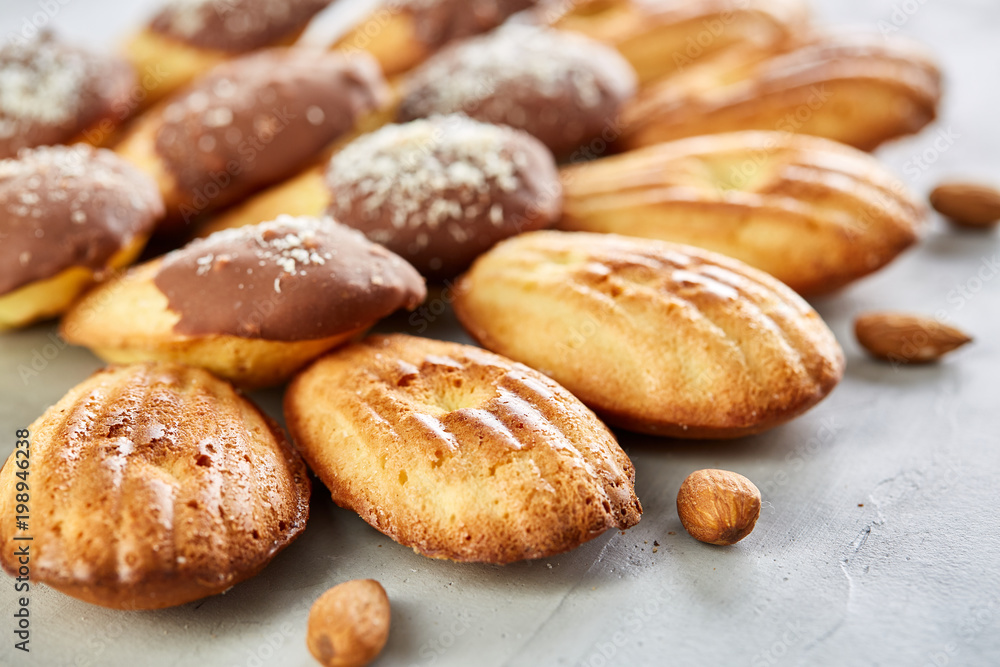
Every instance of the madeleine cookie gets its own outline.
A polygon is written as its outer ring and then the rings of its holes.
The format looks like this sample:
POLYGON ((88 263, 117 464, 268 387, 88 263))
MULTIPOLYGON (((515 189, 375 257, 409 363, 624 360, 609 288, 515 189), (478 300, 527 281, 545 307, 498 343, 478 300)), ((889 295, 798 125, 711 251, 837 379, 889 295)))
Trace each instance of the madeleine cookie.
POLYGON ((168 95, 207 70, 231 58, 266 47, 292 44, 313 16, 330 4, 330 0, 225 0, 223 4, 216 0, 168 0, 145 28, 127 42, 126 53, 138 72, 153 76, 147 86, 146 102, 151 103, 168 95))
POLYGON ((327 219, 281 217, 273 222, 220 232, 138 267, 90 292, 67 313, 61 325, 62 335, 68 342, 89 347, 99 356, 111 362, 170 360, 203 367, 246 388, 280 384, 307 362, 369 328, 373 323, 402 307, 413 309, 426 295, 422 278, 409 264, 387 250, 366 240, 362 234, 327 219))
POLYGON ((285 415, 295 442, 314 472, 326 483, 338 505, 355 510, 372 526, 422 555, 456 561, 502 563, 553 555, 573 548, 611 528, 625 529, 638 522, 642 509, 634 493, 634 467, 605 426, 565 389, 538 372, 475 347, 401 335, 375 336, 320 359, 294 380, 285 396, 285 415))
POLYGON ((130 98, 135 81, 134 73, 125 61, 109 55, 94 53, 59 42, 51 33, 44 33, 32 41, 7 40, 0 48, 0 158, 15 157, 20 149, 44 145, 67 144, 80 141, 101 145, 130 113, 130 98))
POLYGON ((822 136, 868 151, 891 139, 916 132, 935 119, 940 96, 940 73, 930 54, 920 45, 902 38, 856 33, 817 33, 778 50, 749 45, 720 53, 643 90, 623 111, 623 146, 633 148, 691 136, 750 129, 773 130, 822 136))
POLYGON ((17 159, 0 160, 0 330, 21 326, 62 313, 83 291, 115 269, 131 263, 142 250, 158 219, 163 215, 163 204, 153 180, 110 151, 78 145, 23 149, 17 159))
POLYGON ((224 382, 201 370, 173 364, 143 364, 103 369, 73 389, 30 426, 30 448, 16 448, 0 472, 0 564, 13 575, 18 569, 16 546, 31 545, 31 579, 89 603, 125 610, 155 609, 178 605, 222 592, 256 574, 306 528, 310 487, 306 468, 277 425, 224 382), (20 461, 30 460, 31 516, 28 530, 15 530, 16 499, 20 461))
POLYGON ((631 66, 613 49, 581 35, 512 23, 481 37, 465 40, 445 48, 409 75, 402 85, 402 97, 397 115, 398 120, 406 121, 438 114, 464 113, 480 121, 506 125, 526 131, 547 145, 557 157, 568 156, 593 140, 608 142, 616 138, 620 130, 619 108, 635 93, 636 79, 631 66))
POLYGON ((392 76, 408 70, 422 62, 449 41, 473 36, 490 30, 501 24, 511 15, 534 5, 539 0, 394 0, 381 2, 380 6, 337 41, 336 48, 348 52, 362 50, 368 52, 378 60, 386 76, 392 76))
POLYGON ((199 215, 236 201, 257 189, 292 176, 319 157, 328 144, 352 131, 363 117, 385 103, 388 89, 375 63, 365 55, 349 56, 299 49, 272 49, 216 67, 186 90, 144 117, 115 150, 156 177, 168 208, 168 221, 174 226, 189 223, 199 215))
POLYGON ((845 362, 838 342, 814 310, 789 288, 769 276, 732 259, 688 246, 607 234, 535 232, 505 241, 478 259, 456 287, 455 311, 463 325, 483 346, 539 369, 554 378, 613 424, 641 432, 687 438, 731 438, 761 432, 801 414, 825 397, 841 379, 845 362))
POLYGON ((808 5, 802 0, 700 0, 680 2, 673 0, 576 0, 545 5, 540 12, 545 22, 559 29, 576 31, 613 46, 633 65, 642 84, 673 74, 701 59, 733 46, 754 43, 764 47, 780 44, 790 39, 808 25, 808 5))
POLYGON ((388 126, 357 139, 332 157, 325 176, 332 198, 328 213, 342 223, 363 231, 367 237, 405 258, 427 277, 451 277, 467 267, 472 260, 500 240, 519 233, 547 227, 559 217, 561 189, 553 155, 532 136, 506 127, 477 122, 459 114, 388 126))
POLYGON ((683 139, 565 168, 561 174, 566 194, 561 230, 607 232, 690 244, 731 256, 770 274, 802 294, 813 295, 833 291, 886 265, 916 241, 925 216, 925 207, 873 157, 855 149, 821 138, 787 133, 748 131, 683 139))

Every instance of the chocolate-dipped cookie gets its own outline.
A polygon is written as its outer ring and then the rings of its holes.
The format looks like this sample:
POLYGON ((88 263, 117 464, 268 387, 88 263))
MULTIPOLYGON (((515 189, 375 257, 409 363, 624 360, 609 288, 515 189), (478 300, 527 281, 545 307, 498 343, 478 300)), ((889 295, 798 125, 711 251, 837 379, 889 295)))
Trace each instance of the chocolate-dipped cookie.
POLYGON ((561 206, 561 189, 553 156, 541 143, 529 135, 511 128, 481 123, 459 114, 388 126, 357 139, 331 158, 325 177, 333 199, 328 212, 340 222, 363 231, 369 239, 384 245, 410 262, 426 277, 454 276, 495 243, 515 234, 545 227, 557 220, 561 206))
POLYGON ((379 62, 388 77, 406 71, 419 64, 448 42, 469 37, 486 32, 498 26, 514 13, 534 6, 539 0, 395 0, 385 1, 338 41, 337 48, 347 51, 363 50, 373 55, 379 62))
POLYGON ((126 50, 137 71, 156 75, 148 91, 147 103, 158 100, 186 84, 206 70, 228 59, 266 47, 293 43, 311 19, 330 4, 329 0, 183 0, 168 0, 152 18, 146 27, 128 41, 126 50))
POLYGON ((138 256, 163 212, 163 204, 155 184, 149 177, 110 151, 78 145, 23 149, 17 159, 0 160, 0 330, 23 325, 63 312, 86 288, 112 270, 127 265, 138 256))
POLYGON ((21 148, 46 145, 65 144, 83 140, 97 144, 104 143, 113 128, 118 126, 130 113, 129 98, 136 78, 125 61, 113 56, 95 53, 60 42, 50 33, 43 33, 39 38, 26 42, 11 40, 0 46, 0 158, 15 157, 21 148))
POLYGON ((399 308, 415 308, 426 296, 423 280, 411 265, 384 248, 367 240, 363 235, 328 218, 292 218, 284 216, 272 222, 220 232, 133 269, 116 280, 105 283, 84 297, 64 318, 61 330, 66 341, 86 346, 108 361, 172 360, 206 368, 246 388, 280 384, 308 361, 351 338, 399 308))
POLYGON ((508 125, 525 131, 541 140, 559 157, 569 156, 589 142, 600 139, 605 146, 619 135, 618 109, 636 92, 636 77, 631 65, 610 47, 580 35, 524 25, 507 25, 486 35, 458 42, 445 48, 414 71, 404 82, 397 120, 406 121, 433 115, 461 112, 481 121, 508 125))
POLYGON ((190 222, 200 214, 239 200, 254 190, 291 176, 317 157, 329 143, 353 130, 361 117, 384 104, 388 90, 375 62, 365 55, 350 56, 299 49, 273 49, 218 66, 143 120, 116 150, 156 177, 167 204, 171 225, 175 226, 190 222))

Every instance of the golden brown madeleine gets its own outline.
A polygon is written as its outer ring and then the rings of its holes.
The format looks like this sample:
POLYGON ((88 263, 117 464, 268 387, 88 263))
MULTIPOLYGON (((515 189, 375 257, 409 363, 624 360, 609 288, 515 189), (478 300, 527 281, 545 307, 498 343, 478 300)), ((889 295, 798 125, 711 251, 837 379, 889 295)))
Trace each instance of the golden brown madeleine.
POLYGON ((126 46, 126 53, 141 76, 148 95, 144 100, 147 104, 163 98, 210 68, 227 60, 265 47, 290 44, 295 41, 312 17, 329 5, 329 0, 191 0, 167 0, 145 28, 129 40, 126 46))
POLYGON ((0 472, 0 563, 9 573, 17 572, 16 545, 30 544, 32 579, 92 604, 128 610, 155 609, 177 605, 222 592, 257 573, 306 528, 310 487, 306 468, 279 428, 229 385, 200 369, 163 363, 106 368, 78 385, 30 426, 30 520, 28 530, 15 530, 19 450, 14 451, 0 472), (18 536, 30 536, 31 541, 16 541, 18 536))
POLYGON ((682 139, 562 169, 565 203, 561 230, 615 233, 690 244, 730 256, 769 273, 805 296, 833 291, 886 265, 916 241, 926 213, 925 207, 873 157, 854 148, 816 137, 777 132, 747 131, 682 139))
POLYGON ((363 331, 399 308, 415 308, 426 296, 423 280, 409 264, 384 248, 368 241, 362 234, 328 219, 282 217, 273 222, 220 232, 140 266, 86 294, 65 316, 61 329, 66 341, 88 347, 107 361, 118 362, 170 360, 203 367, 246 388, 281 384, 309 361, 363 331))
POLYGON ((348 56, 302 49, 272 49, 220 65, 159 108, 145 116, 116 150, 156 177, 168 208, 168 220, 174 227, 192 222, 198 215, 237 201, 255 190, 293 175, 318 158, 329 143, 353 130, 361 118, 383 104, 389 93, 375 62, 365 55, 348 56))
POLYGON ((821 136, 870 151, 885 141, 918 131, 935 118, 940 97, 940 73, 930 54, 921 45, 902 38, 849 32, 816 33, 780 51, 752 46, 730 49, 644 89, 623 111, 623 145, 633 148, 691 136, 750 129, 773 130, 821 136))
POLYGON ((491 30, 505 21, 510 15, 533 6, 538 0, 383 0, 375 10, 337 42, 336 48, 349 52, 360 50, 368 52, 378 60, 385 74, 390 77, 408 70, 422 62, 448 42, 473 36, 491 30))
POLYGON ((478 259, 456 287, 455 311, 467 331, 486 347, 536 368, 555 379, 613 424, 641 432, 687 438, 731 438, 761 432, 801 414, 825 397, 841 379, 845 363, 839 344, 815 311, 790 289, 768 275, 722 255, 684 245, 605 234, 554 232, 528 233, 503 242, 478 259))
POLYGON ((506 127, 482 123, 457 114, 384 127, 353 142, 332 157, 325 175, 331 201, 328 213, 338 221, 365 232, 366 236, 405 258, 426 277, 444 278, 454 276, 497 242, 518 233, 549 227, 559 216, 562 192, 553 156, 545 146, 526 133, 506 127))
POLYGON ((113 270, 131 263, 141 252, 164 208, 154 181, 110 151, 80 144, 70 147, 58 146, 23 149, 18 159, 0 159, 0 330, 23 325, 62 313, 87 287, 113 270))
POLYGON ((632 67, 611 47, 577 34, 512 23, 483 36, 455 43, 435 55, 404 80, 397 120, 406 121, 438 114, 464 113, 480 121, 510 126, 523 130, 539 139, 558 157, 570 155, 591 141, 600 141, 604 147, 620 133, 620 108, 635 93, 636 81, 632 67))
POLYGON ((579 32, 615 47, 635 67, 641 83, 645 84, 684 69, 700 59, 736 45, 751 43, 766 47, 781 44, 808 26, 809 13, 807 4, 801 0, 578 0, 573 2, 555 2, 548 6, 543 4, 539 12, 543 21, 557 28, 579 32))
POLYGON ((611 528, 625 529, 638 522, 642 508, 634 494, 634 467, 605 426, 564 388, 545 376, 522 365, 471 346, 401 335, 375 336, 320 359, 294 380, 285 396, 285 415, 297 446, 312 469, 330 489, 336 504, 355 510, 372 526, 422 555, 458 561, 501 563, 548 556, 574 548, 611 528))
POLYGON ((126 61, 113 56, 91 52, 60 42, 50 33, 44 33, 32 41, 7 40, 0 48, 0 158, 14 157, 23 148, 46 145, 65 144, 81 141, 101 145, 130 113, 129 100, 136 77, 126 61))

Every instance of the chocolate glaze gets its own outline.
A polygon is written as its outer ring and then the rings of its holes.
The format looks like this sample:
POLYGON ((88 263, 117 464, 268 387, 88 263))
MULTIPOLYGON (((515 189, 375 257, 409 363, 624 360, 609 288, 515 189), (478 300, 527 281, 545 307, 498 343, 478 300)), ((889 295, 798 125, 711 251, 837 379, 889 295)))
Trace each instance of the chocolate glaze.
POLYGON ((634 69, 613 49, 581 35, 518 24, 509 24, 486 35, 462 41, 446 47, 417 68, 404 84, 396 120, 407 121, 432 115, 461 112, 484 122, 509 125, 527 132, 542 141, 559 157, 566 157, 585 144, 600 137, 604 143, 602 150, 622 133, 618 116, 622 104, 634 95, 637 84, 634 69))
POLYGON ((238 200, 253 190, 291 175, 338 137, 353 129, 359 117, 385 103, 389 92, 376 62, 365 54, 346 55, 300 49, 271 49, 218 66, 162 110, 154 148, 176 181, 181 200, 194 210, 181 212, 187 217, 238 200))
POLYGON ((329 211, 332 216, 407 259, 426 277, 443 278, 456 275, 497 242, 516 234, 547 227, 557 219, 561 210, 561 186, 553 156, 539 141, 524 132, 475 121, 459 114, 385 127, 354 141, 331 159, 326 176, 332 195, 329 211))
POLYGON ((272 222, 221 231, 194 242, 165 256, 153 282, 168 299, 170 309, 181 315, 174 332, 184 335, 225 335, 281 341, 311 340, 333 336, 368 326, 402 307, 413 309, 426 297, 426 291, 422 277, 403 259, 330 218, 294 218, 285 215, 272 222))
POLYGON ((527 9, 537 4, 538 0, 399 0, 394 4, 413 18, 417 36, 426 45, 436 48, 450 41, 468 37, 488 31, 498 26, 514 13, 527 9))
POLYGON ((0 160, 0 295, 36 281, 50 278, 73 266, 87 267, 101 273, 114 253, 137 237, 148 235, 165 210, 159 192, 153 180, 110 151, 78 145, 72 147, 56 146, 22 150, 19 159, 0 160))
POLYGON ((136 79, 133 71, 124 60, 110 55, 94 53, 59 42, 49 33, 42 33, 40 37, 27 43, 9 41, 0 47, 0 158, 14 157, 21 148, 64 143, 73 140, 85 130, 106 119, 117 125, 129 114, 128 98, 136 79))
POLYGON ((233 53, 243 53, 272 45, 304 28, 312 17, 329 5, 330 0, 199 0, 174 1, 169 3, 150 21, 150 30, 196 47, 233 53))

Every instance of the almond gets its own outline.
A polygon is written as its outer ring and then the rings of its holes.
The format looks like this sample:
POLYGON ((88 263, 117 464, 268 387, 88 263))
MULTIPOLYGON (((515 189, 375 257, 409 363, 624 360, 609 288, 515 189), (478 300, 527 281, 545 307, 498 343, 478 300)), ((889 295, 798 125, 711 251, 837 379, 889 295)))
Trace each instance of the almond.
POLYGON ((723 546, 735 544, 751 533, 759 517, 761 506, 761 496, 756 486, 744 476, 726 470, 706 469, 694 472, 685 479, 680 488, 677 499, 677 511, 683 525, 690 534, 700 541, 723 546))
POLYGON ((349 581, 335 586, 324 593, 311 607, 308 620, 307 645, 310 652, 325 667, 362 667, 373 661, 381 651, 388 638, 391 612, 388 598, 383 587, 375 579, 349 581))
POLYGON ((900 313, 876 312, 859 316, 855 322, 855 333, 860 344, 875 357, 896 363, 924 363, 936 361, 946 354, 973 340, 960 330, 930 318, 900 313))
POLYGON ((931 205, 938 211, 960 226, 980 228, 993 226, 1000 222, 1000 190, 989 186, 973 183, 951 182, 939 185, 930 195, 931 205))

